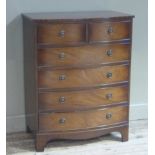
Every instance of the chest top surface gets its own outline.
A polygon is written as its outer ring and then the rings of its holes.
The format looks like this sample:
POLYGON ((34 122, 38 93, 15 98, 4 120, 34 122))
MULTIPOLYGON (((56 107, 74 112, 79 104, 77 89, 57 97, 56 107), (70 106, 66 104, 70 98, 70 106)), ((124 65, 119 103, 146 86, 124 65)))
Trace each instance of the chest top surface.
POLYGON ((129 14, 117 12, 115 11, 81 11, 83 12, 79 11, 81 12, 50 12, 34 13, 27 13, 22 15, 27 18, 36 22, 42 21, 46 21, 61 20, 61 21, 66 20, 74 21, 79 20, 94 20, 100 19, 105 20, 109 19, 114 20, 120 19, 124 19, 122 20, 132 18, 135 16, 129 14))

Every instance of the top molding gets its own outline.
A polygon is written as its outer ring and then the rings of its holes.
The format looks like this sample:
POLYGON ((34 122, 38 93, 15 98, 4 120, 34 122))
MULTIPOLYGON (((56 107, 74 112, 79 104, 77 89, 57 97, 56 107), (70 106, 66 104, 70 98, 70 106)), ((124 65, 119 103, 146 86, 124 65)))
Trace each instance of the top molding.
POLYGON ((23 17, 38 23, 39 22, 46 22, 61 21, 59 22, 68 21, 72 21, 70 22, 79 21, 92 21, 111 20, 117 21, 118 20, 130 20, 135 17, 132 15, 124 13, 113 11, 81 11, 79 12, 55 12, 33 13, 29 13, 23 14, 23 17))

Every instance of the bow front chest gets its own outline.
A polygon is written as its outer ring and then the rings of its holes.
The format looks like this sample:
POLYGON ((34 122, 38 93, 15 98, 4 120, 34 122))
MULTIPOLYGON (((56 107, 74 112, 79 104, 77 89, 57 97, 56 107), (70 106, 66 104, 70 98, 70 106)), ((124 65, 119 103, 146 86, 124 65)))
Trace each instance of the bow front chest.
POLYGON ((128 135, 129 102, 130 78, 131 47, 132 31, 132 24, 133 16, 122 13, 110 11, 98 11, 94 12, 46 13, 28 13, 23 15, 24 43, 24 60, 25 94, 26 119, 27 131, 31 131, 35 136, 36 151, 43 151, 45 146, 50 140, 59 139, 87 139, 97 137, 112 132, 117 131, 121 133, 122 137, 122 141, 128 141, 128 135))

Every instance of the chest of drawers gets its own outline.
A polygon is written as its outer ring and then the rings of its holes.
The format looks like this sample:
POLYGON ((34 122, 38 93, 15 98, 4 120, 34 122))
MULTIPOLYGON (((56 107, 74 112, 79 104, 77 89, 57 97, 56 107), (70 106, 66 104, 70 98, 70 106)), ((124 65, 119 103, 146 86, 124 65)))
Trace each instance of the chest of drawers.
POLYGON ((94 12, 81 12, 59 13, 29 13, 23 15, 24 43, 24 66, 25 88, 25 98, 26 120, 27 130, 32 132, 35 136, 36 151, 43 151, 45 146, 50 140, 59 139, 87 139, 101 136, 114 131, 120 132, 122 136, 122 141, 128 141, 128 126, 129 110, 130 72, 131 51, 132 31, 132 24, 133 16, 127 14, 109 11, 98 11, 94 12))

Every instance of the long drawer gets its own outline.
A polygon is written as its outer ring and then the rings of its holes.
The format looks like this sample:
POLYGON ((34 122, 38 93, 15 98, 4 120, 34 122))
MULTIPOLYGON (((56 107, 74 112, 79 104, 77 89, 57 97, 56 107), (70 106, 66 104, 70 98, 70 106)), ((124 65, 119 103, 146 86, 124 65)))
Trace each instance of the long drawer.
POLYGON ((94 68, 80 69, 76 69, 56 70, 39 70, 38 73, 38 84, 39 88, 66 88, 83 87, 87 87, 100 85, 113 83, 118 82, 128 81, 129 77, 129 66, 125 64, 122 65, 108 66, 94 68))
POLYGON ((55 113, 47 114, 49 113, 41 114, 39 116, 39 132, 61 131, 75 130, 93 128, 100 127, 117 124, 127 121, 128 121, 128 106, 118 106, 116 107, 109 108, 94 110, 90 111, 86 111, 65 113, 55 113))
POLYGON ((54 48, 50 48, 38 49, 38 65, 41 66, 64 66, 62 67, 69 66, 80 65, 91 64, 95 64, 110 63, 115 62, 126 61, 130 59, 130 44, 111 44, 105 45, 99 44, 101 45, 90 45, 78 47, 74 47, 54 48))
POLYGON ((110 105, 115 105, 119 103, 128 102, 128 86, 124 85, 126 86, 111 87, 109 88, 102 88, 89 90, 75 91, 67 91, 53 92, 49 92, 39 93, 39 100, 38 98, 39 106, 39 110, 42 111, 46 111, 55 110, 59 111, 68 110, 73 109, 71 110, 78 109, 83 109, 92 108, 110 105))

